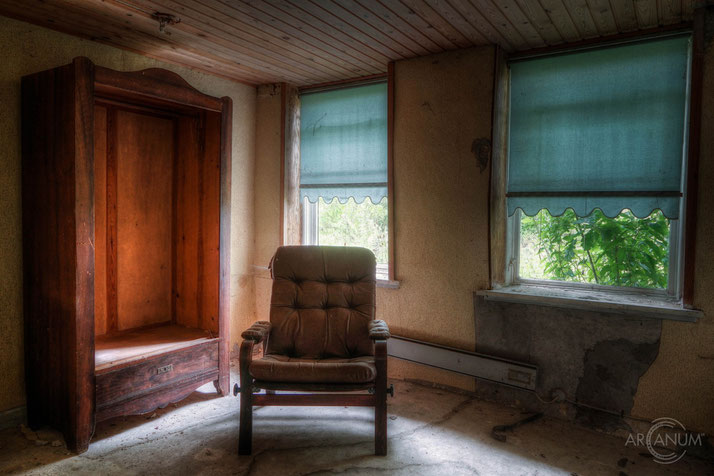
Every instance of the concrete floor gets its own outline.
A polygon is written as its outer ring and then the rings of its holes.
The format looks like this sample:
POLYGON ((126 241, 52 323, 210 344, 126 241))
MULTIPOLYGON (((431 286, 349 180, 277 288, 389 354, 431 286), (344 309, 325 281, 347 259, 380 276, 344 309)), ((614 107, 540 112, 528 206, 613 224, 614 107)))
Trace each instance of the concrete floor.
POLYGON ((0 474, 146 475, 181 474, 319 475, 324 474, 357 475, 379 474, 402 475, 641 475, 673 475, 714 474, 714 465, 688 456, 672 465, 657 465, 644 448, 625 447, 625 440, 547 418, 518 428, 501 443, 490 436, 492 426, 512 423, 525 417, 514 409, 474 399, 470 396, 399 381, 394 383, 396 398, 389 398, 389 451, 386 457, 373 457, 373 410, 368 408, 257 407, 254 412, 254 456, 237 456, 239 399, 232 397, 216 398, 212 385, 203 387, 185 400, 149 415, 114 419, 98 424, 89 451, 79 456, 69 454, 56 431, 42 430, 36 433, 23 429, 8 429, 0 432, 0 474))

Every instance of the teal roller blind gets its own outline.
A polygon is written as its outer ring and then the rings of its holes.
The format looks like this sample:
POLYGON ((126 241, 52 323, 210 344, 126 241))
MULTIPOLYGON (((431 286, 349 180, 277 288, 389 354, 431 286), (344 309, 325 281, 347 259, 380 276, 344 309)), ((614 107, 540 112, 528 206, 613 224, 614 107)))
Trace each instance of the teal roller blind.
POLYGON ((337 198, 342 204, 352 196, 358 204, 368 197, 376 204, 387 196, 387 83, 372 84, 314 93, 305 94, 301 98, 300 150, 301 154, 300 178, 301 198, 306 197, 313 203, 320 197, 328 201, 337 198))
POLYGON ((509 216, 519 207, 529 216, 545 208, 553 215, 560 215, 570 207, 580 216, 588 216, 596 207, 612 218, 627 208, 639 217, 648 216, 654 209, 661 209, 668 218, 677 219, 680 206, 690 36, 678 36, 644 42, 521 61, 511 64, 509 154, 507 199, 509 216))

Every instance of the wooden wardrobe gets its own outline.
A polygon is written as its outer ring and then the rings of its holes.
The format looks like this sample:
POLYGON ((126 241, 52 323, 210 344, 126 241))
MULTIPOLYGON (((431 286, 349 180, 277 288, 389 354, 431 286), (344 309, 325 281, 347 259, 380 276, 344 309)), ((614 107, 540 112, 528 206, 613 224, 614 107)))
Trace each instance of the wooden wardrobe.
POLYGON ((184 398, 200 386, 213 381, 220 395, 229 393, 229 282, 231 139, 231 99, 204 96, 173 72, 157 69, 126 73, 99 67, 86 58, 77 58, 70 64, 22 78, 22 138, 25 358, 28 421, 31 427, 51 426, 63 431, 69 449, 80 452, 87 450, 96 422, 116 416, 148 412, 184 398))

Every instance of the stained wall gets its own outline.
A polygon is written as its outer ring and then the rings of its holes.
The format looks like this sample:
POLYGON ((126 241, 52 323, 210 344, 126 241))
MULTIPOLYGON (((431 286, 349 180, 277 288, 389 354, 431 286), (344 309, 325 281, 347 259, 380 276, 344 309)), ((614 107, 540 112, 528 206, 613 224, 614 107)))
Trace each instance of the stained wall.
MULTIPOLYGON (((378 288, 378 317, 387 320, 395 334, 469 350, 483 346, 495 354, 510 352, 521 338, 534 344, 518 321, 534 313, 540 320, 556 313, 559 327, 549 332, 563 335, 583 333, 582 322, 597 326, 607 340, 618 341, 605 314, 554 311, 502 304, 489 309, 473 297, 473 291, 488 288, 488 169, 482 171, 470 148, 475 139, 491 137, 494 49, 483 47, 397 62, 395 66, 395 157, 396 263, 400 290, 378 288), (494 323, 503 337, 503 342, 496 341, 494 323)), ((196 87, 209 94, 234 97, 232 261, 232 342, 238 342, 240 331, 254 320, 267 318, 270 284, 265 268, 280 239, 280 91, 270 86, 253 88, 1 17, 0 42, 8 53, 0 73, 0 101, 6 113, 0 115, 0 334, 3 338, 0 350, 0 411, 23 404, 20 195, 19 79, 22 75, 64 64, 83 54, 102 66, 123 70, 162 67, 176 71, 196 87)), ((662 321, 639 332, 631 322, 621 323, 628 339, 648 345, 646 363, 631 389, 631 415, 640 418, 675 417, 691 429, 714 433, 714 295, 714 219, 714 156, 714 48, 708 45, 705 66, 695 289, 695 305, 706 313, 697 324, 662 321), (649 348, 659 340, 655 353, 649 348)), ((416 379, 473 390, 485 387, 473 379, 390 359, 391 377, 416 379)), ((570 372, 549 371, 543 377, 548 385, 577 390, 587 370, 598 365, 586 359, 575 363, 583 369, 570 372)), ((602 347, 586 339, 562 340, 575 355, 603 355, 602 347)), ((522 357, 535 361, 553 351, 544 343, 522 357)), ((622 369, 629 362, 609 362, 603 371, 622 369)), ((629 385, 633 375, 628 374, 618 382, 629 385)))
POLYGON ((254 176, 255 190, 254 206, 255 224, 253 264, 252 271, 254 276, 256 320, 269 320, 270 293, 272 282, 267 268, 271 258, 281 241, 280 213, 281 209, 281 188, 280 184, 281 170, 281 109, 282 101, 280 85, 263 85, 258 88, 256 110, 256 140, 254 176))
MULTIPOLYGON (((468 350, 479 350, 540 365, 539 388, 546 399, 553 388, 565 390, 568 398, 645 420, 666 416, 679 419, 687 428, 714 433, 714 326, 710 317, 714 312, 714 219, 714 189, 714 60, 714 48, 708 47, 705 64, 704 105, 696 263, 695 304, 706 316, 695 324, 591 312, 501 303, 494 305, 474 297, 473 291, 488 288, 488 169, 482 171, 471 149, 474 139, 491 137, 494 49, 483 47, 396 62, 394 150, 397 278, 402 286, 398 289, 377 288, 378 317, 387 320, 394 334, 468 350)), ((464 376, 390 359, 390 377, 420 380, 470 390, 505 403, 526 406, 529 401, 541 404, 534 395, 508 391, 464 376)), ((256 278, 257 319, 266 319, 270 280, 265 274, 256 278)), ((272 177, 255 177, 271 187, 256 189, 256 203, 267 199, 279 184, 278 166, 261 169, 272 177)), ((270 227, 256 227, 256 241, 278 246, 279 213, 272 215, 270 227)), ((551 406, 550 414, 570 419, 590 418, 579 406, 551 406)), ((259 123, 257 127, 279 131, 279 121, 269 125, 259 123)), ((270 248, 255 262, 268 263, 270 248)), ((606 430, 623 426, 617 420, 606 430)), ((277 152, 269 160, 281 160, 277 152)))
MULTIPOLYGON (((714 8, 710 7, 706 16, 700 163, 698 171, 698 188, 694 291, 694 307, 704 312, 704 317, 695 323, 651 319, 644 316, 627 316, 549 307, 487 302, 480 298, 474 300, 477 351, 512 358, 539 366, 538 389, 542 399, 549 400, 553 389, 562 389, 568 399, 613 413, 647 421, 662 417, 676 418, 690 431, 714 432, 714 320, 714 219, 714 126, 714 8)), ((625 427, 622 422, 608 418, 604 412, 595 414, 582 405, 545 406, 531 394, 479 382, 476 390, 482 396, 580 420, 606 430, 625 427)))
MULTIPOLYGON (((393 333, 474 351, 475 340, 471 292, 488 286, 488 208, 488 168, 482 171, 471 150, 473 141, 478 138, 490 138, 494 51, 493 47, 482 47, 424 57, 395 63, 394 186, 395 190, 397 278, 400 282, 400 290, 377 288, 377 316, 388 321, 393 333)), ((264 269, 280 241, 279 230, 280 222, 278 193, 280 184, 280 92, 265 86, 259 89, 256 133, 255 262, 256 319, 268 320, 270 293, 270 278, 264 269)), ((473 379, 390 359, 391 375, 398 378, 412 378, 473 389, 473 379)))
MULTIPOLYGON (((377 301, 378 317, 386 320, 394 334, 473 351, 476 339, 471 298, 473 290, 488 287, 488 198, 489 168, 482 169, 472 150, 472 143, 481 138, 490 138, 493 94, 494 47, 480 47, 397 62, 394 69, 394 166, 396 278, 401 282, 399 290, 378 288, 377 301)), ((410 378, 446 384, 470 390, 474 385, 473 379, 391 359, 391 375, 398 378, 410 378)))
POLYGON ((24 75, 66 64, 78 56, 86 56, 98 65, 118 70, 129 71, 158 67, 171 70, 179 74, 193 86, 205 93, 218 97, 229 96, 233 99, 232 202, 231 225, 231 295, 232 335, 235 341, 240 335, 240 330, 254 319, 254 296, 251 269, 253 249, 253 207, 254 187, 253 176, 254 156, 256 89, 246 85, 151 59, 143 56, 6 18, 0 16, 0 43, 4 52, 0 74, 0 103, 2 110, 0 117, 0 337, 0 413, 23 406, 25 401, 24 391, 22 291, 21 181, 20 140, 20 79, 24 75))
POLYGON ((714 434, 714 178, 714 6, 707 8, 705 35, 705 55, 704 60, 700 163, 698 172, 699 194, 697 212, 695 281, 694 306, 704 311, 705 315, 698 323, 692 324, 670 321, 663 322, 658 358, 641 379, 634 403, 633 414, 650 418, 669 416, 678 419, 689 429, 703 431, 714 434))

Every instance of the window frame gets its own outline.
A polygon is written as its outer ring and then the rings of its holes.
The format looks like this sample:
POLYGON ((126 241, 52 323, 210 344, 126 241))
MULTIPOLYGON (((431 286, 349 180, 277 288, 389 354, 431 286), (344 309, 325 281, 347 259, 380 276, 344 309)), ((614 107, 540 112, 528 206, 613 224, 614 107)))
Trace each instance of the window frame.
POLYGON ((507 248, 507 273, 508 284, 515 285, 526 285, 552 287, 563 289, 589 290, 605 292, 635 294, 650 296, 659 296, 667 298, 681 299, 682 280, 681 239, 683 231, 682 220, 670 220, 669 250, 669 263, 667 288, 659 289, 595 284, 591 283, 524 278, 520 276, 520 224, 522 211, 518 210, 512 216, 508 217, 507 248))
MULTIPOLYGON (((379 287, 399 288, 400 284, 397 280, 395 252, 396 248, 394 182, 394 149, 393 145, 394 129, 394 62, 388 62, 387 75, 381 74, 347 80, 314 85, 297 89, 299 95, 304 93, 346 88, 373 83, 386 82, 387 86, 387 189, 388 211, 388 269, 386 274, 379 275, 377 280, 379 287)), ((317 218, 317 203, 313 204, 302 198, 299 202, 300 236, 300 244, 317 243, 319 232, 317 218), (306 202, 310 206, 305 206, 306 202)), ((297 181, 299 188, 299 177, 297 181)))
MULTIPOLYGON (((526 286, 551 288, 567 292, 571 290, 580 292, 589 290, 617 295, 638 295, 682 302, 685 297, 686 261, 684 245, 687 234, 695 232, 687 223, 689 171, 690 159, 690 142, 692 138, 692 127, 691 102, 694 76, 693 70, 697 45, 696 35, 690 30, 668 34, 690 33, 693 41, 688 54, 686 85, 685 120, 683 134, 682 161, 682 179, 679 219, 670 221, 668 282, 666 289, 641 288, 555 280, 544 280, 524 278, 520 277, 520 222, 522 211, 518 210, 511 216, 505 215, 505 236, 503 281, 501 284, 507 286, 526 286)), ((504 57, 501 67, 505 67, 506 94, 505 103, 507 107, 503 113, 505 117, 505 129, 503 133, 504 147, 499 158, 505 162, 503 169, 505 173, 501 181, 508 179, 509 156, 507 149, 508 135, 510 131, 510 112, 511 108, 510 87, 510 68, 508 64, 508 57, 504 57)), ((501 202, 499 208, 505 211, 505 182, 501 182, 497 199, 501 202)), ((668 36, 663 34, 631 39, 630 41, 642 41, 668 36)), ((605 42, 601 45, 594 45, 591 47, 616 47, 629 41, 611 43, 605 42)), ((557 50, 552 54, 562 54, 563 50, 557 50)), ((492 272, 492 287, 496 287, 494 281, 492 272)), ((497 115, 494 110, 494 123, 497 115)))
MULTIPOLYGON (((307 245, 319 245, 319 202, 310 202, 305 196, 301 203, 301 217, 302 225, 301 232, 302 244, 307 245)), ((390 281, 389 272, 389 263, 386 263, 386 270, 381 270, 380 263, 377 263, 377 280, 381 282, 390 281)), ((391 239, 387 230, 388 240, 391 239)), ((389 203, 387 209, 389 215, 389 203)))

